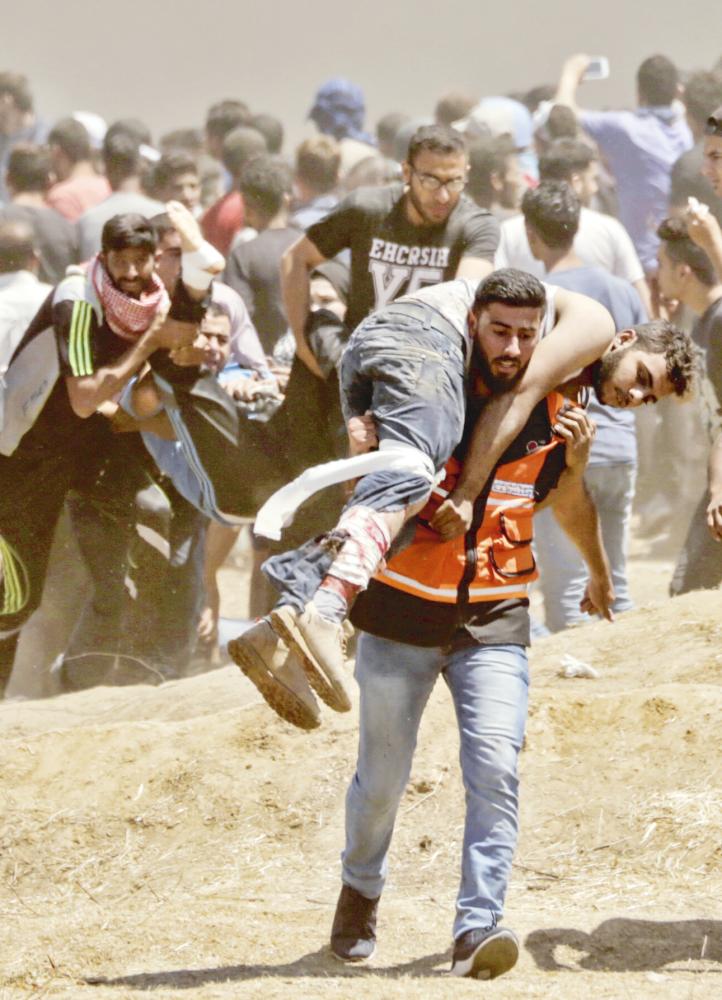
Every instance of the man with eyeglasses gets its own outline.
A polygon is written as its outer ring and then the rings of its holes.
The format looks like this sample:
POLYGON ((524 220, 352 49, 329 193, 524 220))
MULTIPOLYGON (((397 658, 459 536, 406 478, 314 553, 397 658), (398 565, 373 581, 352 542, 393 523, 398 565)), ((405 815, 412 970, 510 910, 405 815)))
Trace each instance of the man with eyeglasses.
POLYGON ((282 263, 282 285, 287 317, 295 337, 297 357, 319 378, 322 372, 307 342, 304 328, 309 312, 309 280, 311 272, 325 260, 350 250, 351 280, 345 326, 352 331, 368 314, 426 286, 461 277, 480 280, 491 271, 499 236, 498 225, 488 211, 479 208, 463 194, 468 172, 468 157, 463 136, 451 128, 436 125, 420 127, 412 136, 403 170, 403 182, 376 188, 362 188, 349 194, 327 217, 309 228, 285 253, 282 263))

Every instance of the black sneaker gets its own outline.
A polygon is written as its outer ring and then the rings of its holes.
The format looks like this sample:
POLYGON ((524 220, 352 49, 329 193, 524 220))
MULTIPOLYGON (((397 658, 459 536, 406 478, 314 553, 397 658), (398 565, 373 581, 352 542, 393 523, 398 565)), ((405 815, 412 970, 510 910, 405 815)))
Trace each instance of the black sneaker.
POLYGON ((508 971, 516 964, 519 953, 519 943, 515 934, 507 928, 495 926, 469 930, 455 941, 450 975, 480 979, 493 979, 508 971))
POLYGON ((335 957, 344 962, 361 962, 370 958, 375 951, 376 939, 376 921, 379 898, 371 899, 365 897, 348 885, 344 884, 338 900, 331 933, 331 950, 335 957))

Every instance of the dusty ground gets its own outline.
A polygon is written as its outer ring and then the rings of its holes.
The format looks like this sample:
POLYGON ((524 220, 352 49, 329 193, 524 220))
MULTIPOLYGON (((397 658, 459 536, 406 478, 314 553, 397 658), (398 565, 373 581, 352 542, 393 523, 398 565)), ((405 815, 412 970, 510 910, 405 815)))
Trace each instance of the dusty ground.
POLYGON ((507 922, 523 939, 522 958, 514 972, 490 985, 446 977, 463 815, 457 760, 457 730, 445 690, 439 686, 426 713, 412 781, 400 813, 392 856, 392 877, 381 905, 378 956, 372 968, 345 969, 325 947, 338 889, 344 794, 354 761, 356 717, 325 713, 323 730, 305 735, 276 719, 234 667, 158 687, 105 688, 39 701, 14 701, 0 705, 0 1000, 33 997, 209 1000, 213 998, 464 998, 491 991, 498 998, 679 998, 697 1000, 722 996, 722 801, 719 715, 722 704, 722 595, 717 592, 664 601, 667 562, 637 559, 633 575, 637 600, 660 596, 613 626, 595 623, 533 647, 533 701, 523 762, 522 833, 507 904, 507 922), (559 660, 567 651, 600 669, 598 681, 559 678, 559 660))

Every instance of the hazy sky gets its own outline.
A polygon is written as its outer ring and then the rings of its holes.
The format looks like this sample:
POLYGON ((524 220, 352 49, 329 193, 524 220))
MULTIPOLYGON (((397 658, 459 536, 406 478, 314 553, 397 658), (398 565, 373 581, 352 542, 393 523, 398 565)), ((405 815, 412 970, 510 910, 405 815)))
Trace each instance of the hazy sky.
POLYGON ((630 105, 634 99, 634 70, 643 57, 658 51, 666 53, 685 69, 709 68, 722 54, 722 13, 718 0, 683 5, 669 0, 631 4, 626 0, 586 3, 563 0, 485 4, 471 0, 361 0, 357 5, 336 0, 277 2, 270 0, 145 0, 63 0, 3 4, 1 67, 25 72, 32 81, 39 111, 51 121, 75 109, 96 110, 110 120, 127 115, 145 119, 156 135, 172 128, 202 124, 208 104, 225 97, 242 97, 255 111, 270 111, 283 119, 294 142, 313 130, 304 122, 316 87, 331 75, 346 75, 365 88, 370 126, 386 111, 402 110, 418 116, 430 114, 439 95, 453 88, 480 94, 504 93, 555 80, 563 57, 576 51, 607 55, 612 66, 610 80, 585 86, 580 99, 592 107, 630 105))

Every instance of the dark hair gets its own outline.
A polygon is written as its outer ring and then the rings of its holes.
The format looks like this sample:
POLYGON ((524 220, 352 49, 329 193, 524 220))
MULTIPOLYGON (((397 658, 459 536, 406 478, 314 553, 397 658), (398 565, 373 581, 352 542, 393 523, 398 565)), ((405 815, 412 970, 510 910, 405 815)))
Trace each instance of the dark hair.
POLYGON ((454 91, 444 95, 437 102, 434 113, 434 118, 439 125, 450 126, 454 122, 466 117, 479 100, 466 93, 454 91))
POLYGON ((176 177, 182 174, 192 173, 198 177, 199 172, 196 160, 189 154, 183 151, 174 151, 162 155, 155 166, 153 172, 153 189, 159 195, 172 181, 176 177))
POLYGON ((138 140, 126 133, 122 131, 113 134, 107 133, 103 142, 102 154, 107 177, 112 187, 116 187, 120 182, 130 177, 139 176, 142 171, 142 167, 138 140))
POLYGON ((525 93, 519 97, 520 102, 533 114, 542 102, 552 101, 556 93, 556 86, 551 84, 540 84, 531 88, 525 93))
POLYGON ((152 225, 146 217, 135 213, 125 213, 114 216, 106 222, 103 228, 101 238, 101 247, 103 254, 112 251, 120 251, 131 248, 145 249, 150 253, 155 253, 157 246, 156 234, 152 225))
POLYGON ((545 180, 535 189, 528 189, 523 196, 521 208, 526 224, 536 232, 546 246, 553 249, 566 249, 572 245, 578 228, 581 203, 568 182, 545 180))
POLYGON ((190 127, 177 129, 168 132, 161 136, 159 144, 160 150, 164 153, 183 151, 192 154, 200 154, 203 150, 203 136, 199 129, 190 127))
POLYGON ((337 186, 341 160, 340 149, 336 140, 329 135, 319 134, 305 140, 299 146, 296 152, 295 167, 296 176, 312 190, 321 194, 331 191, 337 186))
POLYGON ((16 192, 46 192, 51 185, 51 177, 52 167, 49 153, 45 148, 29 144, 18 144, 12 150, 8 159, 6 172, 8 182, 16 192))
POLYGON ((283 145, 284 135, 284 130, 282 122, 273 115, 266 113, 259 113, 252 116, 249 124, 263 135, 266 141, 268 152, 275 155, 280 153, 283 145))
POLYGON ((563 138, 553 141, 539 160, 539 175, 542 180, 559 180, 570 181, 573 175, 585 171, 596 158, 596 154, 590 145, 579 140, 568 138, 563 138))
POLYGON ((25 113, 33 111, 33 98, 29 86, 29 82, 26 76, 22 74, 4 71, 0 73, 0 95, 10 95, 18 111, 25 113))
POLYGON ((266 154, 257 156, 248 162, 242 172, 239 183, 240 190, 245 202, 252 206, 267 219, 273 218, 282 207, 285 195, 290 194, 292 187, 292 173, 287 163, 280 158, 266 154))
POLYGON ((237 182, 242 172, 244 166, 249 160, 258 155, 267 153, 267 145, 264 136, 256 129, 245 126, 239 126, 228 133, 223 141, 222 158, 223 164, 237 182))
POLYGON ((676 67, 669 58, 663 55, 655 55, 643 60, 637 71, 637 87, 640 104, 648 106, 668 106, 676 99, 679 80, 678 72, 676 67))
POLYGON ((148 223, 155 236, 157 246, 167 234, 171 232, 177 232, 176 228, 171 219, 170 215, 166 212, 162 212, 148 219, 148 223))
POLYGON ((686 109, 687 116, 702 128, 705 124, 707 119, 722 102, 722 77, 719 73, 702 71, 692 74, 686 82, 682 99, 686 109))
POLYGON ((476 291, 472 309, 476 316, 493 302, 515 307, 546 309, 546 294, 543 284, 534 276, 528 273, 514 268, 503 268, 494 271, 481 281, 476 291))
POLYGON ((0 273, 5 274, 24 269, 33 257, 35 250, 35 238, 33 229, 30 223, 24 220, 14 219, 0 219, 0 273))
POLYGON ((440 155, 447 155, 457 153, 466 153, 466 142, 463 134, 445 125, 429 125, 418 128, 413 134, 409 142, 406 160, 412 166, 420 153, 428 152, 440 155))
POLYGON ((675 395, 682 397, 693 391, 701 369, 702 352, 693 342, 689 334, 682 331, 666 320, 657 320, 633 327, 638 339, 630 345, 630 349, 637 349, 656 354, 664 354, 666 362, 666 374, 673 387, 675 395))
POLYGON ((393 143, 400 128, 410 120, 410 116, 403 112, 389 112, 383 116, 377 123, 376 128, 376 134, 379 145, 389 145, 393 143))
POLYGON ((509 135, 495 136, 476 137, 469 145, 469 173, 466 192, 481 206, 490 208, 495 198, 495 192, 492 182, 493 173, 501 174, 505 172, 508 158, 516 153, 515 143, 509 135))
POLYGON ((666 252, 673 261, 687 265, 698 280, 707 287, 713 287, 717 281, 716 271, 710 259, 705 251, 689 237, 687 226, 683 219, 673 218, 666 218, 658 227, 657 234, 664 243, 666 252))
POLYGON ((579 133, 579 129, 576 115, 572 109, 564 105, 555 105, 550 111, 545 127, 546 133, 551 141, 562 138, 576 138, 579 133))
POLYGON ((212 105, 208 111, 205 123, 205 130, 208 135, 221 140, 230 132, 238 127, 249 123, 251 116, 250 110, 244 102, 239 100, 223 100, 212 105))
POLYGON ((117 136, 126 136, 135 141, 136 145, 152 145, 152 136, 149 128, 144 122, 136 118, 128 118, 118 120, 111 124, 106 133, 105 140, 112 140, 117 136))
POLYGON ((58 121, 53 127, 48 136, 48 145, 57 145, 73 164, 91 159, 92 153, 90 140, 86 127, 74 118, 70 117, 58 121))
POLYGON ((722 106, 716 108, 708 118, 705 124, 705 134, 722 137, 722 106))

